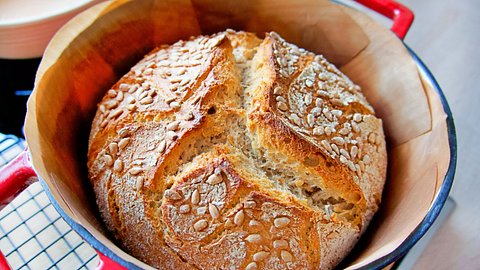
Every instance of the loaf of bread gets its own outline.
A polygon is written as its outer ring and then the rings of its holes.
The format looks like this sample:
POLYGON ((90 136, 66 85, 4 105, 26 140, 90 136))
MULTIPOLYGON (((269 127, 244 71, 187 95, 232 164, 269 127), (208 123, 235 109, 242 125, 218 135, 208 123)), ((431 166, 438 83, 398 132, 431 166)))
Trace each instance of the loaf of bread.
POLYGON ((252 33, 228 31, 209 36, 202 36, 159 47, 147 55, 113 86, 100 101, 92 126, 89 140, 88 161, 89 177, 96 193, 98 207, 107 227, 125 250, 150 265, 163 269, 331 269, 341 261, 353 247, 378 208, 386 175, 386 147, 382 123, 357 86, 324 58, 287 42, 275 33, 267 33, 262 40, 252 33))

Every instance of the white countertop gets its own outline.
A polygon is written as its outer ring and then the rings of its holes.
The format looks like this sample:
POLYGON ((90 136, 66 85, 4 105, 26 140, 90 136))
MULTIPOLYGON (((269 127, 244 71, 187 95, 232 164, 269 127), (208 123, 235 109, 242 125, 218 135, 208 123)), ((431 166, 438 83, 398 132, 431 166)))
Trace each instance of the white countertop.
POLYGON ((415 12, 415 21, 406 37, 405 42, 417 53, 434 75, 446 96, 453 114, 456 126, 458 146, 458 163, 453 187, 449 196, 457 203, 452 213, 443 223, 431 240, 415 265, 414 269, 430 270, 455 269, 480 269, 480 169, 480 85, 480 17, 477 13, 480 9, 480 0, 397 0, 415 12))

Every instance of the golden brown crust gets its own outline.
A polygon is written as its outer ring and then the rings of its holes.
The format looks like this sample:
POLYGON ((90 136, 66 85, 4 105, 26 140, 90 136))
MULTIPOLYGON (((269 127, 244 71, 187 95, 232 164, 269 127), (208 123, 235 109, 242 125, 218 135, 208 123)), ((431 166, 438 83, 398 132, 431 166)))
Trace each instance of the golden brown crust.
POLYGON ((109 90, 99 105, 91 130, 88 157, 89 176, 94 187, 100 211, 108 228, 130 253, 155 267, 165 269, 329 269, 336 265, 350 250, 378 207, 385 178, 386 164, 385 142, 381 122, 356 86, 326 60, 287 43, 274 33, 268 33, 263 41, 249 33, 228 31, 208 37, 199 37, 155 49, 109 90))
POLYGON ((314 213, 310 210, 291 203, 274 199, 275 196, 255 183, 243 180, 255 178, 253 175, 241 175, 233 169, 245 167, 240 163, 236 163, 234 158, 223 156, 206 166, 186 175, 172 187, 165 197, 162 206, 164 220, 168 228, 167 241, 182 257, 195 263, 197 267, 204 269, 243 269, 253 262, 258 268, 273 269, 315 269, 320 259, 318 243, 308 243, 310 238, 318 238, 314 226, 314 213), (220 259, 211 258, 212 254, 216 254, 220 259))
POLYGON ((274 33, 269 33, 265 39, 258 54, 253 61, 264 79, 252 92, 252 109, 249 115, 250 127, 256 131, 251 136, 257 136, 260 147, 275 149, 276 155, 284 155, 295 160, 300 160, 324 181, 319 184, 328 189, 327 193, 338 195, 347 202, 354 204, 354 222, 360 229, 370 221, 371 216, 362 214, 376 209, 382 189, 386 171, 386 149, 381 120, 373 116, 373 110, 360 91, 350 80, 322 57, 314 55, 286 42, 274 33))

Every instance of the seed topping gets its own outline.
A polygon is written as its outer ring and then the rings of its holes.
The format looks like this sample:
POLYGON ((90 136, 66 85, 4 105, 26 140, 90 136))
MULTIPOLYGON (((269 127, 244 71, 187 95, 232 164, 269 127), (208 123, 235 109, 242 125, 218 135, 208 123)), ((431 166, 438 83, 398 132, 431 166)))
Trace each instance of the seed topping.
POLYGON ((165 197, 168 199, 175 201, 182 199, 182 197, 177 191, 170 189, 165 191, 165 197))
POLYGON ((340 146, 345 144, 345 140, 341 137, 333 137, 332 140, 334 143, 340 146))
POLYGON ((329 136, 332 134, 332 131, 331 127, 327 126, 324 128, 324 130, 326 135, 329 136))
POLYGON ((241 210, 235 214, 234 219, 234 224, 238 226, 242 225, 244 221, 244 212, 245 211, 241 210))
POLYGON ((350 151, 350 155, 352 159, 355 159, 358 153, 358 147, 354 145, 354 146, 351 147, 350 151))
POLYGON ((167 125, 167 130, 172 131, 173 131, 177 130, 179 126, 179 122, 177 121, 173 122, 172 122, 167 125))
POLYGON ((360 122, 362 121, 362 117, 360 113, 355 113, 353 116, 353 120, 356 122, 360 122))
POLYGON ((114 119, 115 119, 123 113, 123 110, 121 109, 117 109, 115 110, 114 110, 110 113, 109 118, 114 119))
POLYGON ((200 220, 195 223, 194 223, 193 227, 196 232, 199 232, 204 230, 208 225, 208 224, 207 220, 201 219, 203 220, 200 220))
POLYGON ((250 262, 246 267, 245 269, 248 270, 256 270, 257 268, 257 263, 253 262, 250 262))
POLYGON ((290 219, 287 217, 279 217, 274 219, 274 223, 275 227, 279 228, 283 228, 287 226, 290 223, 290 219))
POLYGON ((254 208, 256 205, 255 201, 246 201, 244 204, 244 208, 254 208))
POLYGON ((340 154, 339 151, 339 149, 337 145, 335 144, 331 144, 331 147, 334 152, 338 155, 340 154))
POLYGON ((185 205, 181 205, 179 208, 179 213, 184 214, 185 214, 189 213, 191 209, 190 205, 186 204, 185 205))
POLYGON ((143 186, 144 182, 144 178, 142 177, 138 177, 136 181, 136 187, 137 191, 141 190, 141 189, 143 186))
POLYGON ((198 189, 195 189, 192 194, 191 199, 192 204, 197 205, 200 201, 200 195, 198 189))
POLYGON ((225 222, 225 228, 229 228, 233 227, 233 223, 232 222, 228 217, 225 222))
POLYGON ((302 125, 301 124, 301 120, 299 116, 296 114, 294 113, 290 115, 290 119, 298 126, 302 125))
POLYGON ((314 126, 315 122, 315 118, 313 114, 308 114, 307 117, 307 123, 308 123, 310 127, 314 126))
POLYGON ((120 149, 124 149, 130 142, 130 138, 124 138, 120 140, 118 144, 118 146, 120 149))
POLYGON ((165 135, 166 139, 167 139, 171 141, 176 140, 178 137, 177 133, 173 131, 167 131, 166 133, 166 137, 165 135))
POLYGON ((288 106, 283 102, 277 102, 277 108, 282 111, 286 111, 288 110, 288 106))
POLYGON ((247 236, 245 240, 250 243, 252 243, 259 244, 262 240, 262 238, 260 234, 251 234, 247 236))
POLYGON ((350 159, 350 155, 349 154, 345 149, 341 148, 340 150, 340 154, 344 156, 345 158, 350 159))
POLYGON ((348 161, 347 164, 348 168, 353 171, 356 171, 356 168, 353 162, 352 161, 348 161))
POLYGON ((114 142, 112 143, 110 143, 109 146, 109 151, 112 156, 116 156, 118 152, 118 144, 114 142))
POLYGON ((130 130, 129 132, 128 128, 124 128, 122 129, 118 132, 118 133, 121 138, 124 138, 130 135, 130 130))
POLYGON ((122 171, 123 169, 123 162, 119 159, 118 159, 114 162, 114 166, 113 168, 114 172, 117 172, 118 173, 122 171))
POLYGON ((308 87, 312 87, 313 85, 313 81, 312 81, 308 79, 305 81, 306 86, 308 87))
POLYGON ((345 135, 349 134, 349 130, 347 128, 343 128, 339 130, 339 132, 341 135, 345 135))
POLYGON ((217 207, 214 204, 210 203, 209 206, 209 212, 212 218, 214 219, 218 219, 220 215, 220 214, 217 207))
POLYGON ((322 139, 321 143, 329 153, 330 151, 331 153, 332 149, 329 143, 327 142, 329 141, 323 140, 322 139))
POLYGON ((130 111, 134 111, 137 107, 137 105, 135 104, 129 104, 128 106, 127 104, 127 109, 130 111))
POLYGON ((122 91, 119 91, 118 94, 117 94, 115 99, 119 102, 121 102, 123 100, 124 96, 124 95, 122 91))
POLYGON ((275 240, 273 243, 273 247, 276 249, 283 249, 288 248, 289 244, 288 243, 286 240, 275 240))
POLYGON ((198 207, 196 210, 198 215, 204 215, 207 211, 207 207, 201 206, 203 207, 198 207))
POLYGON ((277 103, 278 102, 288 103, 287 102, 285 98, 281 96, 277 96, 276 99, 277 103))
POLYGON ((250 220, 249 222, 249 226, 254 227, 262 225, 259 223, 261 222, 259 222, 255 220, 250 220))
POLYGON ((114 160, 113 160, 112 156, 108 155, 110 154, 105 154, 104 159, 107 166, 112 166, 114 164, 114 160))
POLYGON ((142 173, 142 168, 140 167, 134 167, 130 169, 129 172, 131 175, 138 175, 141 171, 142 173))
POLYGON ((146 97, 140 100, 140 104, 144 105, 148 105, 152 103, 153 103, 153 98, 150 96, 146 96, 146 97))
POLYGON ((165 140, 161 140, 159 144, 158 148, 161 153, 164 152, 164 151, 166 147, 166 142, 165 140))
POLYGON ((125 83, 123 83, 119 85, 119 90, 122 91, 128 91, 128 90, 130 87, 130 85, 125 83))
POLYGON ((178 102, 174 101, 173 101, 169 104, 170 106, 171 107, 175 109, 180 108, 180 104, 178 102))
POLYGON ((281 252, 280 252, 282 260, 286 262, 290 262, 293 261, 293 256, 289 252, 285 250, 281 250, 281 252))
POLYGON ((259 262, 265 260, 270 254, 270 253, 265 251, 262 251, 258 252, 253 255, 253 259, 255 262, 259 262))
POLYGON ((213 173, 215 174, 210 175, 206 181, 207 183, 211 185, 215 185, 220 183, 223 182, 223 176, 222 178, 221 174, 213 173))
POLYGON ((340 161, 341 163, 346 164, 348 162, 347 158, 343 155, 340 155, 340 161))
POLYGON ((111 89, 107 92, 107 96, 111 98, 117 97, 116 96, 117 94, 115 90, 111 89))

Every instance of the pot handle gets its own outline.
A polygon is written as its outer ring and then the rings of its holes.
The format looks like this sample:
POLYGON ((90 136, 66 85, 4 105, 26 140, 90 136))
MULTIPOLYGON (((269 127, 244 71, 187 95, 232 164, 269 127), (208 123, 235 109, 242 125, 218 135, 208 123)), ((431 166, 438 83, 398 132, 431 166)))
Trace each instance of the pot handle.
MULTIPOLYGON (((0 169, 0 210, 10 203, 18 195, 30 185, 39 180, 38 179, 30 160, 28 149, 26 149, 14 159, 0 169)), ((96 268, 98 270, 127 270, 115 262, 108 257, 97 251, 99 258, 99 262, 96 268)), ((1 251, 0 252, 0 270, 11 270, 11 267, 1 251)))
MULTIPOLYGON (((6 165, 0 169, 0 210, 4 208, 7 205, 18 195, 30 185, 38 180, 37 176, 30 161, 28 149, 25 149, 24 151, 6 165)), ((11 269, 7 261, 0 250, 0 270, 7 270, 11 269)))
POLYGON ((95 270, 126 270, 126 268, 125 268, 111 259, 107 256, 103 255, 101 252, 97 251, 98 256, 99 254, 99 259, 97 267, 96 266, 95 270))
POLYGON ((399 3, 391 0, 354 0, 357 2, 387 17, 393 20, 393 24, 390 30, 395 33, 402 41, 409 30, 414 19, 414 14, 410 9, 399 3))

